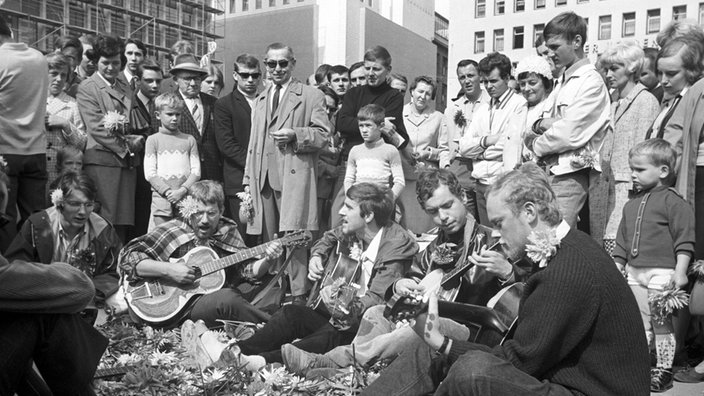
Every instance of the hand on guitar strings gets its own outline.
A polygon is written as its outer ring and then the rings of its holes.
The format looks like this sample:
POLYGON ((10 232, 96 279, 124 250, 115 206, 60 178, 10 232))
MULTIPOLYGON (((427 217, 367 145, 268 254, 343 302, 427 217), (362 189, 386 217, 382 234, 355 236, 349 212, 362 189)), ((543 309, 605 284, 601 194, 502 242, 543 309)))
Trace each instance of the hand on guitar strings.
POLYGON ((309 262, 308 269, 308 279, 314 282, 319 280, 322 276, 324 271, 324 267, 320 256, 312 256, 309 262))
POLYGON ((402 278, 396 282, 395 286, 395 292, 401 295, 408 296, 412 294, 415 294, 424 292, 425 288, 424 286, 418 284, 415 280, 407 278, 402 278))
POLYGON ((420 338, 424 340, 432 350, 437 351, 442 345, 444 340, 444 336, 440 331, 439 326, 438 303, 437 296, 432 292, 428 300, 428 311, 419 315, 416 319, 413 328, 420 338))
POLYGON ((167 277, 176 283, 181 284, 192 284, 196 278, 195 267, 190 267, 181 262, 176 262, 169 265, 169 271, 167 277))
POLYGON ((513 266, 502 253, 487 249, 485 245, 477 252, 473 252, 468 258, 470 262, 477 266, 485 269, 486 271, 496 275, 502 279, 508 279, 511 275, 513 271, 513 266))

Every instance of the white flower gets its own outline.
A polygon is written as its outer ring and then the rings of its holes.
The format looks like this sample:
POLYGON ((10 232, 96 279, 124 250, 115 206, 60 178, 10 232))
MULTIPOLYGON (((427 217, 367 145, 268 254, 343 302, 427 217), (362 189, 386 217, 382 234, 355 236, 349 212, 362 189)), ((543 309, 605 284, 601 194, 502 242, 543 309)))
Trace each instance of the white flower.
POLYGON ((154 351, 149 357, 149 363, 154 366, 175 364, 174 363, 178 360, 174 352, 166 352, 154 351))
POLYGON ((105 115, 103 119, 103 124, 106 129, 112 132, 117 130, 124 125, 127 121, 126 116, 116 111, 108 111, 105 115))
POLYGON ((538 263, 540 268, 546 267, 548 262, 555 254, 560 243, 560 241, 557 237, 554 229, 551 230, 538 232, 534 231, 527 237, 531 244, 526 245, 526 252, 528 256, 533 262, 538 263))
POLYGON ((350 248, 350 259, 357 261, 360 259, 363 252, 361 245, 359 241, 355 241, 350 248))
POLYGON ((63 193, 61 189, 56 189, 51 192, 51 201, 54 206, 59 206, 59 204, 63 203, 64 198, 63 193))
POLYGON ((179 210, 181 214, 184 218, 189 218, 193 215, 200 211, 202 204, 196 199, 189 195, 178 203, 179 210))
POLYGON ((241 201, 240 208, 240 216, 252 224, 254 216, 254 211, 253 200, 251 194, 247 191, 236 193, 236 195, 241 201))
POLYGON ((142 357, 140 355, 136 354, 121 354, 117 359, 117 363, 120 365, 133 365, 138 363, 142 361, 142 357))

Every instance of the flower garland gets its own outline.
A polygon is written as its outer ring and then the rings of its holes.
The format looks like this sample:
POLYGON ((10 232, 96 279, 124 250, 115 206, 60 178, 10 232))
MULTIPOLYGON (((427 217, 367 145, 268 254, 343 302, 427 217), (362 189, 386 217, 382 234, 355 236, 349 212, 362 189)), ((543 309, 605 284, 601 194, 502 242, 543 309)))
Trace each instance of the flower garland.
POLYGON ((51 192, 51 201, 54 206, 57 207, 61 204, 62 204, 64 200, 64 196, 63 191, 59 188, 60 189, 56 189, 51 192))
POLYGON ((534 263, 538 263, 540 268, 546 267, 549 260, 555 255, 560 244, 560 240, 556 235, 556 231, 552 228, 551 230, 538 232, 534 231, 528 236, 528 240, 532 243, 526 245, 526 252, 528 256, 534 263))

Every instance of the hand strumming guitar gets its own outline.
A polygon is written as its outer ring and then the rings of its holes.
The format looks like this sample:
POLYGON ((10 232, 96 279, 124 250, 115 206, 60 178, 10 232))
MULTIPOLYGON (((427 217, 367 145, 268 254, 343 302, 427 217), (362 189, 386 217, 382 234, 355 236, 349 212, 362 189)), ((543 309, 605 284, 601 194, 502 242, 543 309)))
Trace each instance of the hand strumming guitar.
POLYGON ((195 272, 194 268, 188 266, 181 262, 177 262, 169 265, 166 273, 166 277, 176 283, 181 284, 191 284, 196 280, 195 272))

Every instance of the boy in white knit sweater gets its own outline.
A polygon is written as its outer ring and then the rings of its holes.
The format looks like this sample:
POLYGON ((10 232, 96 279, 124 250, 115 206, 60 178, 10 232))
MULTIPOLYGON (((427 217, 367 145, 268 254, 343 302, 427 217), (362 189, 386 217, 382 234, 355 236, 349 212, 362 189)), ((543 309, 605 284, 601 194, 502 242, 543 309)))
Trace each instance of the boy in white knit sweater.
POLYGON ((174 93, 165 93, 158 96, 155 100, 156 115, 161 125, 157 134, 152 135, 147 138, 145 149, 144 169, 145 177, 152 187, 152 199, 149 231, 177 215, 173 210, 173 206, 186 196, 191 185, 199 180, 201 171, 199 155, 196 140, 190 135, 178 131, 178 123, 185 105, 182 99, 174 93))
POLYGON ((353 185, 364 182, 374 183, 391 189, 396 200, 405 186, 401 158, 398 150, 395 146, 386 143, 381 137, 381 128, 384 123, 385 109, 377 104, 369 104, 361 108, 357 114, 358 124, 364 143, 353 147, 350 151, 344 183, 345 192, 353 185))

